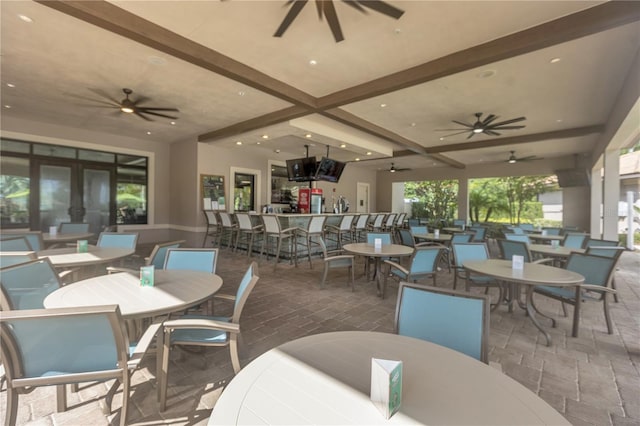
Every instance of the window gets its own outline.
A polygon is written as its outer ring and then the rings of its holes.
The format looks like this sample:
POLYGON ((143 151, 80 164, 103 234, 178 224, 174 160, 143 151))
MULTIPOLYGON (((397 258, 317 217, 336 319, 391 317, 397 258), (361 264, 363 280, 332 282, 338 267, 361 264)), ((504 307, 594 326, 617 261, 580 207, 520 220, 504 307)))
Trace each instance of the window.
POLYGON ((254 200, 255 176, 251 174, 235 173, 234 190, 234 210, 242 212, 255 211, 254 200))
POLYGON ((29 169, 29 160, 26 158, 3 156, 0 159, 0 213, 2 226, 29 226, 29 221, 30 182, 29 169))

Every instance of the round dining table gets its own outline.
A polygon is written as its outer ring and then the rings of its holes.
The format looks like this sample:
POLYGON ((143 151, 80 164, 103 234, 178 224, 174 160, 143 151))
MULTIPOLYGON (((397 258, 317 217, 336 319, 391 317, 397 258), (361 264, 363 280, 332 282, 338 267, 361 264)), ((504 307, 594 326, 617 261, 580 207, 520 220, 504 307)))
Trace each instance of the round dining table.
POLYGON ((413 237, 417 240, 422 240, 434 242, 445 243, 449 243, 453 238, 452 234, 440 233, 436 236, 436 233, 427 233, 425 234, 413 234, 413 237))
POLYGON ((576 300, 580 300, 580 285, 584 282, 585 277, 578 273, 561 268, 539 264, 525 262, 522 269, 514 269, 511 260, 489 259, 485 260, 466 261, 462 263, 467 273, 475 273, 480 275, 493 277, 500 281, 516 284, 521 284, 526 285, 526 297, 525 308, 528 315, 535 327, 542 332, 546 339, 547 346, 551 346, 551 336, 541 325, 536 318, 533 302, 534 286, 541 285, 557 287, 575 287, 576 300))
POLYGON ((544 235, 537 233, 529 233, 531 234, 527 234, 530 240, 540 241, 540 242, 548 244, 551 244, 551 242, 556 241, 561 242, 564 238, 564 236, 558 235, 544 235))
POLYGON ((48 247, 59 244, 65 244, 75 242, 79 240, 85 240, 90 238, 94 236, 94 234, 90 232, 78 233, 59 233, 59 232, 55 234, 45 233, 42 234, 44 244, 48 247))
POLYGON ((566 259, 573 253, 583 253, 587 250, 579 248, 574 248, 562 246, 554 246, 547 244, 530 244, 528 245, 530 252, 540 254, 545 257, 549 257, 566 259))
POLYGON ((384 244, 379 248, 375 248, 374 244, 364 243, 351 243, 343 245, 343 250, 352 254, 373 258, 375 265, 375 273, 378 296, 383 297, 384 296, 381 285, 380 280, 382 276, 381 266, 382 262, 382 258, 403 257, 412 255, 414 250, 412 247, 395 244, 384 244))
POLYGON ((335 424, 340 425, 408 424, 511 425, 570 425, 568 421, 552 407, 530 390, 495 368, 454 350, 422 340, 388 333, 357 331, 345 331, 311 335, 281 345, 263 354, 242 369, 225 388, 215 405, 208 422, 209 426, 218 425, 335 424), (370 399, 372 358, 402 361, 402 386, 400 410, 387 420, 370 399))
POLYGON ((120 309, 122 317, 127 320, 144 318, 167 314, 185 309, 199 304, 209 299, 219 290, 223 283, 222 277, 206 272, 183 270, 156 270, 154 274, 154 286, 141 286, 139 272, 122 272, 99 276, 79 281, 56 290, 46 297, 44 301, 45 308, 56 308, 118 304, 120 309))
POLYGON ((124 248, 100 247, 89 245, 86 252, 79 253, 76 247, 67 247, 41 250, 36 253, 38 258, 48 257, 54 267, 59 268, 72 268, 107 263, 127 257, 135 253, 134 248, 124 248))

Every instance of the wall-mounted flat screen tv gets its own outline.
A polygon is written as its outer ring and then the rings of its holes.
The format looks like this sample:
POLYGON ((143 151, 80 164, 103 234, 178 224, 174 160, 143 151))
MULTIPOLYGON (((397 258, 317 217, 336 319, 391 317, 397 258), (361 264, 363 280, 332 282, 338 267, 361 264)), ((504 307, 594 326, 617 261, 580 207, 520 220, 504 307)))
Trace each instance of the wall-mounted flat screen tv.
POLYGON ((331 159, 323 156, 318 165, 315 176, 316 180, 322 180, 332 182, 338 182, 345 167, 346 163, 331 159))
POLYGON ((286 160, 288 177, 288 180, 291 181, 301 182, 313 180, 316 172, 316 160, 315 156, 313 157, 309 157, 286 160))

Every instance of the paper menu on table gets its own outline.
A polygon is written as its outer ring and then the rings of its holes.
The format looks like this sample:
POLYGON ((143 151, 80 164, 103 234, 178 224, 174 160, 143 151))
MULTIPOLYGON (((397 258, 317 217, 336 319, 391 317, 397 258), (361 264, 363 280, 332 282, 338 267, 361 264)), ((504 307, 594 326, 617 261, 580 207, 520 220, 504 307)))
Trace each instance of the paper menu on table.
POLYGON ((374 251, 376 252, 380 252, 382 248, 382 239, 380 238, 375 238, 374 241, 374 251))
POLYGON ((523 270, 524 268, 524 256, 520 255, 513 255, 512 258, 512 269, 517 270, 523 270))
POLYGON ((371 386, 370 397, 375 406, 379 409, 382 414, 388 419, 400 409, 402 397, 402 361, 378 359, 372 357, 371 364, 371 386))
POLYGON ((140 285, 144 287, 154 287, 154 265, 150 265, 148 266, 142 266, 140 269, 140 285))

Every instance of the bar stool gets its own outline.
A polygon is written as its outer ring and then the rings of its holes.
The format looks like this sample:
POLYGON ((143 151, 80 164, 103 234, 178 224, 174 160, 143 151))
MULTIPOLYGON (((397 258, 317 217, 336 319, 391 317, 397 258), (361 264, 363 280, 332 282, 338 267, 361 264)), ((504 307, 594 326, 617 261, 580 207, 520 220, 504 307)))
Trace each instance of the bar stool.
POLYGON ((355 242, 362 240, 362 234, 367 232, 367 225, 369 218, 369 214, 361 214, 357 219, 352 229, 352 240, 355 242))
POLYGON ((212 237, 212 246, 215 246, 216 239, 219 235, 221 231, 221 227, 217 217, 215 211, 211 210, 203 210, 207 221, 207 230, 206 230, 202 246, 204 249, 208 237, 212 237))
POLYGON ((331 225, 327 225, 325 228, 325 233, 328 240, 329 234, 336 234, 336 239, 338 251, 342 249, 342 240, 344 234, 348 235, 350 240, 353 240, 352 233, 352 225, 355 219, 355 215, 344 215, 341 221, 339 226, 331 225))
POLYGON ((260 253, 260 257, 264 253, 265 245, 267 246, 267 259, 268 261, 269 247, 269 239, 274 238, 277 240, 276 259, 275 258, 274 271, 277 266, 280 256, 282 241, 288 239, 290 243, 290 254, 294 261, 294 264, 297 268, 297 253, 293 248, 293 244, 296 237, 296 232, 298 228, 294 227, 287 228, 283 230, 276 215, 261 215, 263 223, 263 240, 260 253))
POLYGON ((237 229, 237 233, 235 246, 235 250, 237 253, 238 245, 240 240, 243 235, 245 236, 248 243, 247 250, 247 256, 250 257, 252 252, 254 237, 259 234, 262 234, 263 225, 259 225, 253 226, 252 224, 250 215, 247 213, 236 213, 237 229))
POLYGON ((304 238, 304 242, 300 243, 296 240, 296 251, 297 249, 297 245, 300 244, 304 245, 307 249, 307 253, 311 270, 313 267, 311 259, 311 243, 313 238, 324 238, 324 231, 326 219, 328 217, 324 216, 313 216, 309 222, 307 229, 298 228, 297 232, 303 234, 304 238))
POLYGON ((231 214, 224 212, 219 212, 219 215, 221 223, 220 244, 218 245, 222 246, 222 242, 224 239, 225 234, 228 234, 228 238, 227 247, 232 249, 233 243, 233 237, 236 232, 237 228, 237 224, 233 220, 231 214))

